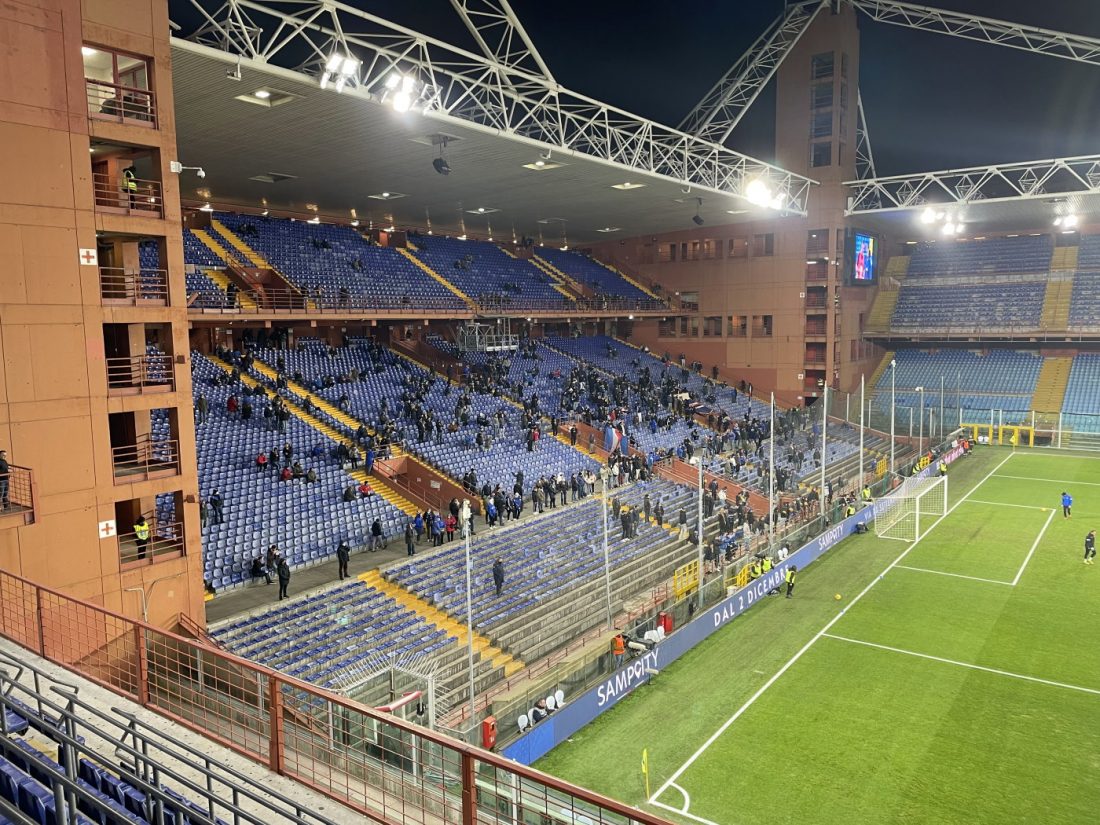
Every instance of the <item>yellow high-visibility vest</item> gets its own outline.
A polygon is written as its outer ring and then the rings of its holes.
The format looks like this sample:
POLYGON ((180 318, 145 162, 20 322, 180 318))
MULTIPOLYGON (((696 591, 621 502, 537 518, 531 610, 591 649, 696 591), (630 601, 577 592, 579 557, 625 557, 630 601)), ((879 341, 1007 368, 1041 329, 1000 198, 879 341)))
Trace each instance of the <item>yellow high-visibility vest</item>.
POLYGON ((136 535, 139 540, 147 540, 150 535, 150 529, 148 523, 143 523, 141 524, 134 524, 134 530, 136 535))

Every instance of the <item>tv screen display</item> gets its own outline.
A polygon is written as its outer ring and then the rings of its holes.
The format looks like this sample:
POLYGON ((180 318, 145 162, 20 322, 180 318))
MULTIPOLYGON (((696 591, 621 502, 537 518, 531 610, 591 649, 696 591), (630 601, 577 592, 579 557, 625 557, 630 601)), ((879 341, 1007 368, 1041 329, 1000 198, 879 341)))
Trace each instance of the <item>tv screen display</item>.
POLYGON ((874 283, 877 275, 879 249, 878 238, 863 232, 855 231, 852 235, 852 243, 851 252, 852 256, 851 283, 858 285, 869 285, 874 283))

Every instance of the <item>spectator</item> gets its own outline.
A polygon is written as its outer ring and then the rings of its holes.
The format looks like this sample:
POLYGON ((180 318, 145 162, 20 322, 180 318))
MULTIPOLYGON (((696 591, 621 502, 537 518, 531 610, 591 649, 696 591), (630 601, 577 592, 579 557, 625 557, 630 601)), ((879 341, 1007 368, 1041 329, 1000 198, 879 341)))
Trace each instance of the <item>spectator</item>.
POLYGON ((289 597, 287 592, 291 576, 291 572, 289 567, 285 558, 280 558, 278 562, 277 572, 279 583, 279 600, 289 597))
POLYGON ((530 716, 532 724, 536 724, 546 718, 549 714, 546 704, 545 698, 540 698, 531 712, 530 716))
POLYGON ((196 423, 201 424, 207 423, 208 415, 208 402, 204 394, 200 394, 195 404, 196 410, 196 423))
POLYGON ((505 578, 505 573, 502 558, 497 558, 494 563, 492 569, 492 573, 497 597, 501 596, 505 578))
POLYGON ((7 509, 9 505, 9 490, 10 466, 7 460, 7 456, 6 451, 0 449, 0 509, 7 509))
POLYGON ((380 519, 376 518, 371 525, 368 551, 372 552, 381 547, 384 549, 387 546, 384 538, 382 525, 380 519))
POLYGON ((144 516, 139 515, 133 527, 137 549, 137 559, 141 560, 146 558, 147 550, 150 538, 150 528, 144 516))
POLYGON ((404 533, 405 544, 408 556, 415 556, 415 534, 412 521, 407 521, 404 533))
POLYGON ((250 574, 253 579, 257 579, 261 577, 265 579, 266 584, 271 585, 271 579, 268 571, 265 567, 261 558, 257 557, 253 559, 250 570, 250 574))
POLYGON ((337 551, 337 556, 339 568, 339 579, 342 580, 347 577, 349 577, 348 568, 350 557, 350 548, 346 541, 342 540, 338 546, 337 551))
POLYGON ((222 524, 224 520, 224 500, 219 491, 215 489, 209 498, 208 502, 212 513, 212 524, 222 524))

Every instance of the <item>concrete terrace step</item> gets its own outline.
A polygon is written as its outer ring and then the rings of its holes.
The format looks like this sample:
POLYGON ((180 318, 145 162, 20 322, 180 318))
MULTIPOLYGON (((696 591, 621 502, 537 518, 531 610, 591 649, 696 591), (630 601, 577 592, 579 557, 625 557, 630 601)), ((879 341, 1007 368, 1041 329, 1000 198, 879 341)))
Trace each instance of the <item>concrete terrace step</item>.
POLYGON ((216 219, 211 219, 211 226, 257 268, 274 269, 262 256, 250 247, 238 236, 222 223, 216 219))
MULTIPOLYGON (((386 580, 381 576, 378 569, 358 576, 364 583, 388 596, 401 605, 415 612, 427 622, 456 637, 459 645, 465 647, 468 641, 466 625, 401 587, 386 580)), ((506 677, 511 675, 524 667, 524 663, 510 654, 493 645, 490 639, 475 632, 473 632, 473 647, 482 657, 491 661, 494 667, 503 667, 506 677)))
POLYGON ((464 301, 467 305, 472 307, 475 303, 472 298, 452 283, 443 277, 417 256, 405 248, 400 248, 396 250, 428 275, 464 301))

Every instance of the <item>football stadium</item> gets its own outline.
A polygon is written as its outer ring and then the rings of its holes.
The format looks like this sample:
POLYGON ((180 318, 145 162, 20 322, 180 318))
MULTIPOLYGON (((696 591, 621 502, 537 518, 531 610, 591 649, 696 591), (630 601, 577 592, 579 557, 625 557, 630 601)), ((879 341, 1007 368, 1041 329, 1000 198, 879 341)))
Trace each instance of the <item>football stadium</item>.
POLYGON ((0 825, 695 825, 798 823, 1094 823, 1100 806, 1100 661, 1091 635, 1100 622, 1100 154, 1095 145, 1100 13, 1083 3, 944 0, 936 7, 886 0, 763 0, 682 11, 658 3, 492 0, 11 0, 0 5, 0 778, 0 825))

